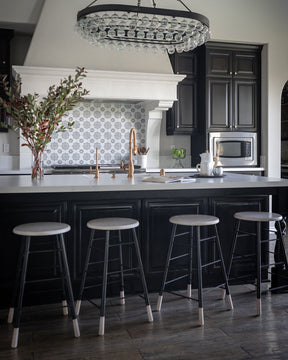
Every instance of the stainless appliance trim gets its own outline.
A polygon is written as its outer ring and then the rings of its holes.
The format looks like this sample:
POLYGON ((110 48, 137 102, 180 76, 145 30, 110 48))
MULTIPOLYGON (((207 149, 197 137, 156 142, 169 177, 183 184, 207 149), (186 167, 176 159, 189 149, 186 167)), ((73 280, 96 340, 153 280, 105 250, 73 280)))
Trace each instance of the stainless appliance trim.
POLYGON ((223 166, 231 166, 235 167, 240 166, 257 166, 258 161, 257 144, 257 133, 253 132, 210 132, 209 135, 209 151, 212 152, 213 156, 216 156, 216 150, 215 141, 216 139, 227 140, 231 140, 235 139, 235 141, 251 141, 252 145, 251 156, 247 157, 230 158, 226 157, 218 157, 223 166))

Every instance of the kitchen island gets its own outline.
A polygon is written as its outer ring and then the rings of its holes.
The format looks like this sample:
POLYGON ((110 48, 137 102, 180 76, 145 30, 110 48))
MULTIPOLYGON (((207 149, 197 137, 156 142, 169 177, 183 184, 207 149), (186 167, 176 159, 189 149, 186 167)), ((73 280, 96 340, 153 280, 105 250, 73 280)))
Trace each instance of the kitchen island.
MULTIPOLYGON (((66 236, 67 249, 74 287, 77 291, 89 235, 86 223, 92 218, 113 216, 132 217, 140 221, 138 232, 149 291, 155 291, 159 289, 171 228, 169 221, 169 216, 187 213, 205 213, 220 217, 219 232, 226 262, 229 254, 233 229, 233 214, 237 211, 256 210, 267 211, 269 207, 269 195, 273 197, 273 210, 287 216, 288 180, 248 175, 243 175, 227 173, 223 178, 197 178, 192 183, 165 183, 143 182, 144 179, 153 174, 135 174, 133 179, 127 178, 127 174, 116 174, 116 178, 106 173, 95 179, 93 175, 49 175, 37 182, 31 180, 30 176, 0 176, 0 231, 1 235, 0 250, 0 290, 2 295, 0 306, 8 306, 14 277, 20 238, 12 234, 13 227, 21 223, 37 221, 61 221, 70 224, 72 229, 66 236)), ((47 288, 37 290, 39 296, 27 298, 33 302, 54 301, 53 295, 50 300, 45 293, 47 288)), ((250 273, 255 264, 248 262, 238 270, 244 273, 250 273)), ((204 252, 206 259, 213 257, 215 247, 207 246, 204 252)), ((54 260, 47 255, 39 262, 43 268, 54 260)), ((253 242, 243 240, 243 249, 253 249, 253 242)), ((128 291, 136 291, 132 275, 128 283, 128 291)), ((209 276, 205 281, 208 286, 217 280, 209 272, 209 276)), ((127 265, 133 264, 133 254, 127 249, 129 260, 127 265)), ((180 173, 176 176, 187 176, 187 173, 180 173)), ((113 294, 114 288, 110 287, 108 292, 113 294)))

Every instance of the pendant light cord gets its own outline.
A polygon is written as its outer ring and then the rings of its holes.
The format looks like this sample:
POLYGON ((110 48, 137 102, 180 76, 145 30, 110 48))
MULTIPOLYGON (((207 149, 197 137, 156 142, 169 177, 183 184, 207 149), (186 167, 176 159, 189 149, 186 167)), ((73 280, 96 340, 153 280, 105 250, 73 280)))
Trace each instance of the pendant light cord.
MULTIPOLYGON (((190 12, 191 12, 191 8, 190 10, 189 7, 181 0, 176 0, 178 1, 190 12)), ((89 5, 88 4, 86 8, 90 7, 92 5, 99 0, 95 0, 93 1, 89 5)), ((156 2, 155 0, 151 0, 152 4, 153 7, 156 8, 156 2)), ((140 7, 141 5, 141 0, 138 0, 138 5, 136 6, 140 7)))
POLYGON ((178 1, 190 12, 191 12, 191 8, 190 10, 188 6, 186 6, 186 4, 181 0, 176 0, 178 1))

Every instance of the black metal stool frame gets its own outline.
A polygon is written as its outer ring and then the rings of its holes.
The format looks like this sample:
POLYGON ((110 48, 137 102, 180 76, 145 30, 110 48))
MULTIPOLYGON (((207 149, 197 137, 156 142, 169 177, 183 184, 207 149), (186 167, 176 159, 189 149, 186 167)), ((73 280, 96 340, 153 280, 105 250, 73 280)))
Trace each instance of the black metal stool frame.
MULTIPOLYGON (((283 257, 283 261, 280 262, 285 264, 286 269, 288 269, 287 255, 286 254, 283 236, 281 229, 281 225, 280 221, 275 221, 275 227, 279 228, 278 234, 279 238, 264 240, 262 240, 261 231, 261 225, 264 221, 256 221, 256 233, 250 233, 240 231, 241 222, 246 220, 235 219, 235 227, 229 262, 227 274, 229 280, 232 267, 235 252, 238 238, 241 233, 245 235, 256 236, 256 284, 257 306, 257 315, 260 316, 262 312, 261 297, 261 293, 278 289, 282 289, 288 287, 288 284, 283 286, 277 287, 272 287, 268 289, 264 290, 261 289, 262 277, 262 268, 280 264, 276 262, 274 264, 262 265, 262 256, 261 252, 263 243, 273 241, 280 241, 280 251, 282 251, 283 257)), ((272 230, 268 230, 269 233, 272 230)))
MULTIPOLYGON (((21 241, 20 250, 16 274, 16 279, 13 292, 11 306, 8 317, 8 323, 13 322, 14 329, 11 347, 16 348, 18 344, 18 333, 22 312, 22 308, 25 286, 26 282, 26 277, 30 250, 31 236, 23 236, 24 241, 21 241)), ((76 314, 72 287, 65 246, 63 233, 58 235, 50 235, 56 237, 57 251, 59 259, 59 265, 62 282, 63 297, 70 308, 73 321, 77 319, 77 315, 76 314)), ((75 332, 75 323, 73 327, 75 332)), ((40 280, 45 282, 45 279, 40 280)))
POLYGON ((177 234, 177 224, 173 224, 166 261, 163 277, 158 299, 157 310, 160 311, 162 304, 163 293, 167 284, 177 281, 185 277, 188 277, 187 288, 187 296, 172 291, 168 291, 182 297, 198 301, 199 315, 199 321, 200 325, 204 325, 203 304, 203 294, 215 289, 225 286, 226 293, 230 305, 230 309, 233 309, 233 305, 231 297, 225 265, 216 224, 214 226, 215 236, 204 238, 201 239, 200 230, 200 226, 195 225, 190 227, 190 232, 188 232, 177 234), (219 262, 221 263, 221 268, 224 280, 224 282, 204 292, 203 291, 202 268, 212 265, 219 262), (218 253, 220 260, 218 260, 202 265, 201 254, 201 242, 212 240, 212 239, 216 239, 218 253), (169 270, 169 266, 171 261, 188 255, 188 274, 167 281, 167 278, 169 270), (192 298, 191 296, 193 264, 192 261, 194 236, 193 235, 193 227, 196 227, 196 237, 197 259, 198 290, 198 299, 192 298), (175 238, 179 236, 190 234, 189 244, 189 249, 188 253, 172 258, 172 254, 175 238))

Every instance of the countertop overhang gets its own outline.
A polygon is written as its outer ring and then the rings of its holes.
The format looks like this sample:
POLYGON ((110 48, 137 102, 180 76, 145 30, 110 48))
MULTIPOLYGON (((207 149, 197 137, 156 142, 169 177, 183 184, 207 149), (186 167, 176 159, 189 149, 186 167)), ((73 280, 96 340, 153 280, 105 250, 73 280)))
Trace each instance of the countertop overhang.
MULTIPOLYGON (((25 193, 56 193, 79 192, 108 192, 131 191, 149 191, 153 190, 158 191, 169 190, 226 189, 265 188, 288 187, 288 180, 286 179, 265 177, 252 175, 244 175, 229 173, 224 174, 225 176, 221 178, 196 178, 196 181, 191 183, 183 183, 179 182, 171 183, 165 183, 143 182, 144 178, 149 177, 149 174, 135 174, 133 178, 128 178, 126 174, 118 174, 113 179, 111 174, 100 174, 99 179, 95 179, 93 174, 61 175, 53 175, 45 176, 40 180, 32 180, 30 176, 24 175, 8 175, 0 177, 0 194, 25 193)), ((187 176, 187 173, 177 173, 177 176, 187 176)))

